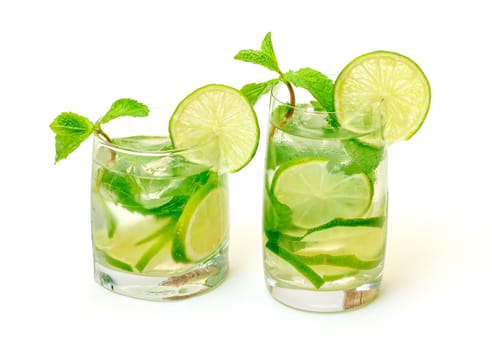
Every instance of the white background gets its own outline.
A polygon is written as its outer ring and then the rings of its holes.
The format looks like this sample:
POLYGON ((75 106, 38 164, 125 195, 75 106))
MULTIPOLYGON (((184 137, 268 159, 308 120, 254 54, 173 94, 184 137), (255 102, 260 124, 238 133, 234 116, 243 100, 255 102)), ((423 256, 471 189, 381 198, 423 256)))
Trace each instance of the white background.
POLYGON ((486 1, 289 1, 269 2, 265 0, 233 1, 18 1, 2 1, 0 8, 0 135, 1 164, 0 293, 1 349, 105 349, 272 348, 404 348, 449 348, 490 349, 492 219, 490 161, 492 57, 489 44, 492 26, 486 1), (309 66, 334 75, 357 55, 377 49, 397 51, 414 59, 425 70, 432 87, 432 105, 425 125, 411 141, 393 145, 390 150, 390 211, 387 258, 381 295, 377 301, 358 311, 335 314, 316 314, 293 310, 274 301, 264 287, 261 254, 261 193, 267 108, 264 100, 256 107, 263 133, 258 154, 246 169, 230 176, 231 201, 231 270, 227 281, 211 293, 191 299, 168 303, 145 302, 113 294, 93 283, 89 199, 91 141, 85 143, 67 159, 54 166, 54 137, 47 126, 59 112, 71 110, 95 120, 120 96, 176 104, 191 91, 207 83, 224 83, 240 88, 243 84, 275 77, 263 68, 232 60, 239 49, 257 48, 270 30, 281 68, 288 70, 309 66))

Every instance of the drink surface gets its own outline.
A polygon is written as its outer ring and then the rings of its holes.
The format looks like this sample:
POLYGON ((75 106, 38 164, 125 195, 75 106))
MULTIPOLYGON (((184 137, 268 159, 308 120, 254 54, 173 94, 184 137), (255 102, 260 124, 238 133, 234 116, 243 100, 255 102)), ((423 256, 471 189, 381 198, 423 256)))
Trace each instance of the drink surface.
POLYGON ((273 130, 267 148, 264 205, 264 218, 265 268, 267 283, 286 288, 320 290, 346 290, 379 281, 382 272, 385 246, 387 200, 386 177, 386 148, 367 145, 360 141, 358 135, 334 126, 327 113, 318 113, 309 105, 297 106, 291 117, 285 122, 285 106, 281 105, 272 111, 270 126, 273 130))
POLYGON ((228 211, 226 177, 211 170, 206 166, 187 161, 186 155, 172 152, 172 144, 168 138, 143 136, 134 136, 112 140, 119 147, 116 151, 104 146, 95 147, 94 154, 92 192, 92 224, 94 256, 96 262, 110 268, 131 273, 152 276, 166 276, 183 274, 194 266, 213 257, 227 249, 228 211), (193 228, 193 222, 198 222, 203 215, 213 215, 214 227, 204 227, 203 232, 193 228), (128 150, 137 150, 144 153, 144 156, 128 150), (165 151, 170 151, 170 154, 155 153, 165 151))

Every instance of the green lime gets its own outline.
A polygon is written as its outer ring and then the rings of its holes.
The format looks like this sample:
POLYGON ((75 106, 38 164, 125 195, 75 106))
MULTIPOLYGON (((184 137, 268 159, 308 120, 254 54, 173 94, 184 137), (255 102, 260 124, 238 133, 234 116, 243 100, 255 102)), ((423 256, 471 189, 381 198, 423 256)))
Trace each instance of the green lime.
POLYGON ((169 132, 175 148, 187 148, 199 145, 204 145, 206 151, 190 153, 188 157, 192 161, 203 163, 213 162, 217 171, 222 173, 238 171, 250 162, 257 150, 259 138, 259 128, 256 114, 252 106, 243 94, 234 88, 222 85, 212 84, 197 89, 185 98, 178 106, 170 119, 169 132))
POLYGON ((295 254, 308 255, 315 255, 333 252, 337 255, 353 255, 362 260, 378 259, 380 257, 384 247, 386 234, 386 227, 354 226, 336 226, 331 228, 313 233, 305 238, 298 244, 301 249, 297 250, 295 254))
POLYGON ((206 186, 194 194, 192 198, 187 203, 177 224, 177 234, 173 242, 172 254, 175 261, 199 261, 204 259, 213 254, 222 244, 227 235, 229 227, 228 214, 228 194, 226 189, 222 186, 216 187, 206 186))
POLYGON ((418 65, 409 58, 397 53, 385 51, 376 51, 359 56, 347 65, 336 79, 335 86, 335 108, 338 120, 344 128, 361 133, 369 133, 379 130, 381 125, 383 129, 379 136, 369 135, 365 141, 375 144, 378 138, 389 144, 401 140, 408 140, 416 133, 423 123, 430 107, 431 95, 430 85, 424 73, 418 65))
POLYGON ((292 209, 292 221, 294 225, 305 229, 316 227, 326 223, 335 218, 341 218, 358 217, 365 213, 371 204, 373 191, 371 182, 365 174, 360 173, 351 175, 347 175, 341 172, 330 172, 328 165, 329 161, 325 159, 311 158, 284 163, 276 172, 272 181, 272 192, 279 202, 286 205, 292 209))
POLYGON ((96 248, 104 253, 104 257, 107 263, 116 267, 131 271, 138 271, 146 273, 150 273, 155 270, 160 263, 169 255, 169 249, 164 249, 165 245, 172 240, 174 232, 171 218, 159 218, 152 216, 148 216, 135 223, 125 223, 118 225, 111 239, 105 230, 98 230, 93 233, 93 243, 96 248), (141 260, 148 255, 144 264, 141 260))

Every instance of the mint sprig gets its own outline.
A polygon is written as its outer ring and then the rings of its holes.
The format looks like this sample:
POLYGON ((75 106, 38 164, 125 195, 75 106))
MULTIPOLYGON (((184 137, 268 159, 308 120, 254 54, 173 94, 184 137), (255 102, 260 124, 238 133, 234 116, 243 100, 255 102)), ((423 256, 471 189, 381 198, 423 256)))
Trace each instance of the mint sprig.
MULTIPOLYGON (((262 95, 269 93, 275 85, 283 81, 287 86, 290 96, 290 106, 292 107, 285 115, 283 122, 284 125, 292 115, 295 104, 295 97, 292 85, 308 90, 312 95, 326 111, 330 112, 334 112, 333 96, 334 84, 332 80, 325 75, 318 71, 310 68, 302 68, 296 71, 287 71, 285 74, 279 67, 278 62, 271 39, 271 33, 268 31, 262 42, 260 50, 240 50, 234 57, 234 59, 260 65, 279 74, 279 77, 262 83, 255 83, 247 84, 242 87, 241 91, 249 100, 252 105, 256 104, 262 95)), ((328 120, 331 125, 338 124, 332 120, 328 120)), ((328 119, 334 119, 333 115, 330 113, 328 119)))
POLYGON ((270 92, 276 84, 277 85, 280 81, 280 79, 274 79, 261 83, 254 83, 248 84, 242 87, 241 91, 246 97, 249 101, 251 105, 255 105, 261 97, 265 94, 270 92))
POLYGON ((148 107, 142 103, 132 99, 125 98, 117 100, 113 103, 110 109, 96 124, 97 125, 103 124, 108 122, 119 117, 125 116, 140 117, 144 117, 148 115, 149 111, 148 107))
POLYGON ((94 123, 87 118, 78 114, 71 112, 63 112, 56 117, 50 125, 50 129, 55 133, 55 146, 56 150, 55 159, 55 163, 65 158, 79 147, 81 143, 87 139, 91 134, 96 133, 101 134, 109 143, 112 139, 101 129, 101 125, 122 116, 143 117, 148 115, 149 111, 147 106, 135 100, 127 98, 123 98, 114 102, 107 113, 95 123, 94 123))
POLYGON ((282 75, 282 73, 278 66, 278 62, 276 57, 271 39, 271 34, 269 31, 264 38, 261 45, 261 50, 255 50, 249 49, 245 50, 241 50, 235 55, 235 59, 263 66, 273 71, 282 75))
POLYGON ((94 124, 87 118, 72 112, 64 112, 55 118, 55 120, 50 125, 51 130, 55 133, 55 143, 56 151, 55 162, 65 158, 77 148, 78 148, 80 144, 92 134, 94 130, 94 124))
MULTIPOLYGON (((240 91, 247 97, 252 105, 254 106, 261 96, 270 92, 273 87, 281 81, 284 74, 280 69, 278 63, 271 39, 271 32, 268 32, 262 42, 260 51, 251 49, 241 50, 234 56, 234 59, 250 63, 257 64, 266 68, 279 74, 280 77, 278 78, 261 83, 253 83, 245 85, 240 91)), ((295 105, 295 100, 291 100, 291 104, 295 105)), ((289 81, 285 81, 289 87, 289 81)), ((291 99, 295 96, 291 95, 291 99)))
POLYGON ((303 88, 309 91, 311 94, 327 112, 334 112, 334 103, 333 99, 334 93, 334 84, 332 80, 320 72, 310 68, 303 68, 297 71, 289 71, 284 75, 284 79, 290 82, 297 87, 303 88))

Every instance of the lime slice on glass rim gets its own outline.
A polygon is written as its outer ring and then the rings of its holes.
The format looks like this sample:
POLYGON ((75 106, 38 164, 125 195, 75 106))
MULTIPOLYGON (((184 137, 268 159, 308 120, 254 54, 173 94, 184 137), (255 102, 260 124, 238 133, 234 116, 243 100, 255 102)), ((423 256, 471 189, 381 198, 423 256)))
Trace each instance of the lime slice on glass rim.
POLYGON ((358 217, 365 213, 370 206, 373 194, 373 188, 371 182, 365 174, 361 173, 349 175, 339 172, 331 172, 328 166, 329 160, 316 158, 291 161, 283 164, 276 172, 272 181, 272 193, 280 203, 287 205, 292 211, 292 223, 298 227, 308 229, 322 225, 336 218, 358 217))
POLYGON ((379 144, 384 140, 388 145, 397 141, 410 139, 419 129, 425 120, 430 106, 431 92, 429 83, 424 73, 418 65, 409 58, 397 53, 386 51, 375 51, 357 57, 346 66, 337 78, 335 84, 335 109, 338 121, 345 128, 363 134, 373 134, 362 138, 366 143, 379 144))
POLYGON ((224 187, 219 185, 219 187, 211 186, 207 186, 195 193, 185 206, 182 214, 176 225, 177 233, 173 241, 172 253, 174 260, 179 262, 196 261, 200 261, 211 255, 220 247, 226 236, 229 229, 228 212, 228 195, 227 191, 224 187))
POLYGON ((259 128, 256 113, 246 97, 237 89, 225 85, 211 84, 197 89, 189 95, 178 105, 169 122, 169 133, 175 148, 187 148, 199 145, 205 145, 205 152, 188 155, 189 160, 201 163, 212 163, 215 170, 221 173, 231 173, 239 171, 250 162, 257 150, 259 139, 259 128))

